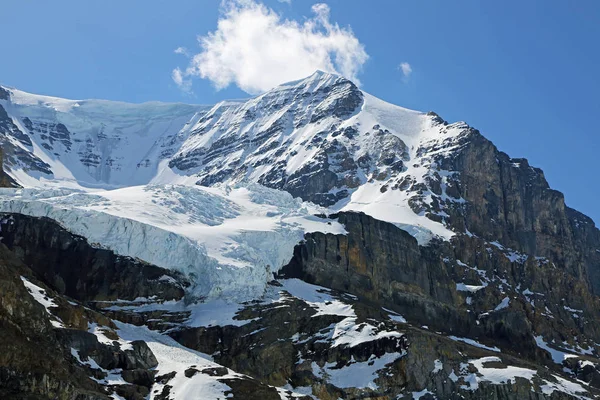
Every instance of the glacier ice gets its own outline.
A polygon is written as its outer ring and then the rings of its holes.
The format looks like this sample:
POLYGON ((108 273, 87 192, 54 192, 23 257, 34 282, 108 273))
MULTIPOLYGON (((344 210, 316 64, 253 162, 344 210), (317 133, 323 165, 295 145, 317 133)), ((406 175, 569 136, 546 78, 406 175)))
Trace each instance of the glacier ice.
POLYGON ((1 189, 0 194, 0 211, 52 218, 72 232, 119 254, 138 258, 159 266, 179 271, 189 276, 194 283, 193 294, 199 297, 221 297, 239 301, 260 296, 273 273, 291 260, 294 246, 302 240, 305 232, 317 230, 334 233, 346 233, 338 222, 320 219, 313 216, 317 209, 294 198, 286 192, 269 189, 257 184, 225 185, 210 188, 195 186, 167 185, 136 186, 107 191, 88 192, 68 189, 1 189))

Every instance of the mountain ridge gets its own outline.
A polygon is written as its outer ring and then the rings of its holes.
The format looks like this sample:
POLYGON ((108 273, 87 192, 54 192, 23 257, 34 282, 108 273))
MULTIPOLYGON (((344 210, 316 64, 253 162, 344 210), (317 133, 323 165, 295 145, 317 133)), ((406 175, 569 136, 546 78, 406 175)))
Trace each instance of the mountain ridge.
POLYGON ((246 399, 336 398, 479 398, 551 400, 600 398, 600 232, 591 219, 565 205, 563 194, 550 188, 542 171, 504 153, 478 131, 463 122, 448 123, 436 114, 412 111, 378 100, 344 78, 320 72, 240 103, 222 102, 211 107, 142 114, 116 108, 86 110, 72 105, 14 104, 0 90, 0 141, 6 154, 6 168, 25 188, 0 190, 2 251, 19 260, 31 296, 47 308, 47 321, 62 338, 64 326, 82 331, 68 334, 65 340, 74 358, 66 363, 95 376, 98 389, 128 398, 180 399, 192 387, 213 399, 231 392, 246 399), (158 362, 156 381, 143 356, 143 368, 117 370, 105 351, 126 351, 135 340, 146 342, 158 362), (95 311, 90 327, 74 324, 69 300, 95 311), (177 352, 189 365, 167 356, 180 343, 177 352), (105 334, 116 339, 109 349, 91 342, 106 343, 105 334), (94 288, 92 300, 80 287, 94 288))

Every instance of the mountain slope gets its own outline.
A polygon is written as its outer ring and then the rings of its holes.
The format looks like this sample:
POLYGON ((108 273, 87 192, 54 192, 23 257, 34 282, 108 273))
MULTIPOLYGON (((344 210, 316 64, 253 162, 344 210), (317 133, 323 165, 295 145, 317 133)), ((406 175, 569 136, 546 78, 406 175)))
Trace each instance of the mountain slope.
POLYGON ((6 133, 2 138, 2 144, 6 154, 6 165, 14 178, 28 185, 41 185, 53 180, 60 181, 63 186, 67 184, 94 187, 116 187, 147 183, 154 173, 163 141, 180 131, 188 123, 204 113, 208 107, 180 104, 152 103, 132 104, 99 100, 68 100, 46 96, 34 95, 14 89, 2 88, 0 92, 0 121, 6 133))
MULTIPOLYGON (((600 328, 600 232, 590 219, 566 206, 563 195, 549 188, 542 171, 501 152, 477 130, 461 122, 449 124, 434 113, 420 113, 389 104, 363 92, 343 77, 317 72, 310 77, 280 86, 248 101, 223 102, 211 107, 161 104, 130 105, 96 100, 73 101, 26 94, 15 89, 0 90, 0 135, 8 174, 26 188, 0 190, 0 211, 10 213, 1 225, 3 242, 48 287, 115 321, 124 337, 175 346, 174 340, 227 368, 209 367, 229 389, 289 397, 292 391, 321 398, 468 398, 537 399, 598 398, 599 377, 600 328), (68 236, 43 234, 56 228, 21 215, 52 218, 72 233, 84 236, 95 248, 137 258, 172 272, 156 279, 109 283, 124 273, 120 262, 113 261, 68 273, 80 253, 71 248, 68 236), (118 288, 124 297, 94 300, 78 289, 85 283, 92 288, 118 288), (183 295, 165 297, 164 286, 180 278, 186 281, 183 295), (43 260, 55 254, 55 268, 44 275, 43 260), (226 368, 255 378, 238 381, 226 368), (123 324, 141 325, 159 332, 150 332, 123 324), (333 289, 329 291, 292 278, 333 289)), ((189 388, 178 363, 179 376, 170 383, 155 381, 151 398, 177 398, 189 388)), ((163 353, 168 349, 150 344, 151 349, 163 353)))
POLYGON ((253 181, 273 188, 286 190, 294 196, 325 206, 335 205, 334 209, 359 209, 393 222, 404 224, 425 242, 434 234, 449 237, 453 234, 430 219, 412 212, 409 206, 410 196, 400 199, 397 192, 393 195, 382 193, 382 187, 391 180, 413 179, 417 183, 421 182, 428 167, 421 165, 416 150, 423 145, 452 147, 451 141, 467 128, 464 124, 445 126, 435 117, 388 104, 362 92, 350 81, 334 75, 317 72, 309 78, 281 86, 257 98, 238 103, 223 102, 207 110, 198 106, 185 125, 179 117, 192 111, 190 106, 153 104, 128 106, 98 101, 68 101, 30 95, 12 89, 3 105, 9 112, 6 124, 12 126, 4 141, 19 143, 19 150, 29 150, 25 156, 7 159, 7 169, 26 186, 75 183, 81 186, 119 187, 150 183, 194 183, 209 185, 219 182, 253 181), (35 126, 48 123, 48 114, 53 115, 59 130, 65 130, 63 142, 58 142, 59 133, 41 133, 35 126), (21 172, 24 164, 31 171, 38 165, 40 181, 33 181, 21 172), (71 136, 78 136, 76 157, 70 149, 71 136), (82 130, 82 121, 95 120, 95 127, 82 130), (166 130, 162 124, 167 117, 172 121, 166 130), (140 115, 145 116, 143 130, 139 127, 140 115), (386 213, 382 214, 378 203, 385 204, 386 213), (30 158, 39 159, 37 165, 30 158))
MULTIPOLYGON (((14 299, 15 288, 4 291, 0 311, 5 315, 37 303, 37 319, 25 319, 46 325, 46 337, 59 337, 59 343, 50 343, 36 351, 35 365, 30 358, 22 358, 20 363, 0 358, 0 388, 8 399, 26 393, 33 393, 35 398, 69 398, 70 393, 87 387, 89 399, 121 398, 132 399, 215 399, 230 396, 247 400, 307 398, 302 393, 318 399, 345 398, 431 398, 575 399, 598 398, 594 386, 596 357, 584 349, 558 350, 539 336, 538 362, 514 353, 509 345, 436 332, 432 328, 415 326, 412 313, 408 319, 365 298, 316 287, 295 279, 274 281, 259 300, 231 307, 214 301, 187 308, 181 307, 182 276, 132 259, 120 258, 118 274, 103 274, 104 285, 94 285, 95 290, 75 290, 69 279, 83 279, 93 283, 97 271, 111 271, 111 251, 94 249, 82 238, 73 236, 50 220, 14 214, 4 216, 0 225, 8 247, 0 247, 2 282, 23 281, 21 302, 14 299), (78 372, 79 379, 75 385, 60 375, 61 370, 44 368, 46 357, 78 372), (98 252, 109 257, 77 257, 78 252, 98 252), (565 379, 560 364, 567 360, 572 377, 565 379), (50 382, 49 386, 37 385, 38 380, 50 382), (155 276, 170 277, 156 282, 155 276), (592 382, 590 386, 574 378, 592 382)), ((0 325, 4 345, 23 347, 15 335, 6 335, 6 326, 0 325)), ((23 333, 30 341, 39 331, 24 329, 23 333)))

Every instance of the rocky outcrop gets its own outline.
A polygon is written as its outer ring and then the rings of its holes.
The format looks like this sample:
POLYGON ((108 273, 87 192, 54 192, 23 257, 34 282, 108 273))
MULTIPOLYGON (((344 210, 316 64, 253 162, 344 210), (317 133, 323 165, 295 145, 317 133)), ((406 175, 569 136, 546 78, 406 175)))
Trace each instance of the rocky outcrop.
POLYGON ((108 396, 100 386, 88 378, 84 370, 71 362, 71 356, 61 344, 42 305, 35 301, 26 289, 19 276, 28 273, 28 269, 4 246, 0 244, 0 337, 0 398, 71 399, 107 400, 108 396))
MULTIPOLYGON (((286 274, 336 288, 354 295, 326 291, 323 301, 295 298, 274 282, 262 301, 246 304, 236 317, 242 324, 193 328, 181 324, 169 328, 170 335, 185 346, 210 354, 219 363, 249 376, 230 377, 226 368, 198 368, 190 364, 185 370, 185 379, 193 379, 198 374, 208 375, 227 385, 235 398, 277 399, 283 392, 272 386, 290 385, 289 398, 303 398, 291 393, 296 388, 309 391, 319 399, 394 398, 420 393, 442 399, 464 398, 473 400, 489 396, 508 399, 571 399, 560 385, 565 376, 561 368, 569 368, 577 378, 594 385, 599 376, 592 363, 554 364, 548 353, 535 345, 534 335, 575 348, 592 349, 594 344, 583 339, 595 337, 598 324, 594 314, 600 307, 575 277, 538 258, 525 259, 480 238, 460 234, 449 243, 433 241, 428 247, 419 246, 414 238, 395 226, 358 213, 340 213, 332 216, 345 226, 348 235, 312 233, 296 249, 292 262, 282 271, 286 274), (521 368, 530 379, 516 378, 508 384, 485 380, 487 370, 521 368), (372 384, 357 383, 353 386, 339 377, 358 367, 373 369, 372 384), (458 284, 485 287, 465 294, 458 284), (550 397, 542 388, 552 384, 557 386, 550 397), (505 297, 511 298, 506 307, 497 308, 505 297), (474 345, 456 341, 472 338, 474 345), (326 307, 344 311, 328 313, 326 307), (389 309, 401 313, 410 324, 389 309)), ((102 336, 119 339, 111 320, 102 320, 103 307, 91 311, 62 299, 61 294, 45 289, 57 306, 51 313, 65 326, 56 330, 48 319, 44 333, 52 332, 55 347, 63 350, 66 365, 82 369, 82 380, 91 375, 102 382, 107 373, 117 371, 125 382, 109 389, 128 399, 141 399, 154 389, 158 398, 168 399, 178 389, 168 384, 174 378, 155 377, 152 369, 157 360, 144 342, 130 342, 131 349, 99 342, 86 328, 91 324, 101 325, 102 336), (84 364, 92 359, 101 369, 88 369, 84 364), (75 351, 76 359, 69 358, 69 352, 75 351)), ((49 269, 59 276, 64 273, 53 260, 70 260, 69 253, 77 254, 84 266, 71 269, 72 274, 105 283, 89 287, 119 287, 116 281, 122 280, 149 298, 155 289, 161 297, 168 291, 151 283, 159 272, 140 272, 140 265, 129 259, 128 269, 147 286, 147 293, 136 288, 116 257, 109 263, 96 264, 96 274, 91 276, 85 260, 100 259, 104 256, 82 257, 90 249, 73 244, 86 241, 75 237, 49 220, 6 214, 0 227, 17 263, 24 260, 55 289, 57 280, 44 273, 33 253, 48 254, 49 269), (35 231, 48 233, 48 239, 35 231)), ((110 309, 110 316, 145 325, 147 317, 133 318, 134 308, 128 315, 110 309)), ((124 293, 97 290, 94 298, 120 298, 124 293)), ((34 391, 28 384, 16 389, 12 391, 34 391)), ((106 389, 90 383, 102 395, 106 389)), ((78 284, 62 278, 67 286, 78 284)))
MULTIPOLYGON (((154 381, 153 368, 157 366, 157 359, 144 341, 131 341, 126 348, 121 348, 114 323, 105 316, 60 295, 36 278, 36 273, 16 253, 0 243, 0 345, 0 397, 4 399, 55 399, 108 400, 115 391, 128 400, 138 400, 147 396, 154 381), (124 383, 115 386, 108 385, 106 379, 109 374, 123 374, 124 383), (98 335, 106 340, 115 340, 112 344, 98 341, 98 335), (98 332, 90 333, 90 327, 95 327, 98 332)), ((65 251, 72 250, 64 240, 66 236, 57 235, 55 244, 65 251)), ((36 249, 41 254, 50 254, 44 246, 36 249)), ((12 223, 23 223, 17 217, 12 219, 12 223)))
MULTIPOLYGON (((183 146, 169 161, 170 167, 198 176, 198 184, 207 186, 226 181, 250 179, 272 188, 285 190, 297 197, 323 205, 331 205, 348 196, 348 189, 354 189, 362 183, 362 175, 356 160, 361 150, 351 142, 360 134, 357 126, 341 126, 342 122, 356 115, 364 104, 364 95, 355 84, 342 77, 321 72, 317 72, 311 77, 279 87, 243 104, 219 104, 199 120, 187 141, 190 146, 183 146), (296 138, 290 132, 307 131, 306 137, 296 138), (306 151, 312 155, 308 159, 302 161, 299 153, 306 151)), ((373 162, 379 162, 386 168, 393 164, 400 169, 402 165, 394 151, 406 149, 404 143, 388 131, 377 126, 373 128, 372 142, 382 140, 385 144, 380 151, 379 145, 373 162)))
POLYGON ((26 117, 22 120, 24 126, 30 133, 38 136, 41 140, 41 146, 45 149, 52 152, 56 155, 58 155, 54 147, 59 144, 62 145, 61 153, 67 153, 71 150, 72 142, 71 134, 65 125, 61 123, 33 122, 30 118, 26 117))
POLYGON ((3 151, 1 147, 0 149, 0 187, 17 187, 18 185, 4 170, 3 165, 4 161, 3 156, 3 151))
POLYGON ((29 136, 20 130, 6 111, 6 110, 0 103, 0 144, 3 155, 3 167, 6 165, 10 167, 18 168, 22 168, 26 171, 32 171, 48 175, 52 174, 50 166, 30 151, 25 150, 14 142, 17 141, 27 149, 32 149, 32 142, 29 136))
MULTIPOLYGON (((393 378, 381 384, 381 390, 377 391, 340 387, 330 383, 327 378, 315 373, 315 369, 336 366, 340 369, 355 363, 367 363, 377 358, 393 355, 388 362, 397 365, 409 342, 397 330, 398 326, 387 318, 386 314, 368 307, 359 306, 357 310, 358 318, 352 323, 365 330, 370 329, 374 318, 380 319, 375 325, 378 332, 383 332, 381 340, 367 340, 354 346, 335 346, 331 331, 346 318, 338 315, 319 315, 314 308, 302 300, 284 294, 282 300, 274 303, 248 305, 238 314, 237 318, 248 323, 241 326, 231 326, 200 328, 185 328, 172 332, 171 336, 186 346, 212 355, 217 362, 269 384, 280 386, 291 383, 292 387, 310 387, 321 399, 354 398, 360 394, 381 395, 386 392, 398 393, 401 386, 393 387, 397 383, 393 378)), ((272 282, 274 288, 278 287, 276 282, 272 282)), ((390 366, 388 372, 395 368, 390 366)))
POLYGON ((435 331, 432 326, 418 328, 405 322, 400 316, 380 307, 381 303, 371 302, 339 292, 324 290, 325 298, 319 302, 314 294, 310 296, 311 302, 295 297, 286 292, 286 285, 297 286, 284 280, 272 283, 265 300, 246 305, 236 316, 236 325, 178 329, 169 334, 185 345, 211 355, 220 363, 263 381, 276 385, 288 384, 293 388, 309 391, 319 399, 342 399, 373 398, 382 399, 411 398, 420 393, 425 398, 448 399, 470 399, 493 398, 519 400, 524 398, 537 399, 573 399, 558 388, 553 394, 541 388, 552 382, 560 382, 562 371, 551 372, 539 364, 523 359, 521 354, 512 355, 493 347, 483 348, 482 342, 472 341, 473 345, 459 341, 456 336, 447 336, 435 331), (495 381, 486 377, 487 373, 506 376, 512 383, 495 381), (345 309, 345 315, 329 315, 324 308, 345 309), (515 369, 528 378, 509 378, 515 369), (281 287, 281 298, 273 298, 271 293, 281 287))
POLYGON ((314 284, 352 293, 369 301, 396 306, 401 313, 414 320, 424 321, 435 321, 438 327, 445 327, 451 332, 467 334, 472 324, 472 316, 455 308, 459 300, 453 281, 444 264, 440 250, 432 246, 425 248, 418 245, 414 237, 392 224, 374 219, 363 213, 344 212, 330 216, 344 225, 349 233, 345 235, 324 234, 319 232, 307 234, 304 242, 295 248, 293 257, 289 264, 280 271, 280 276, 288 278, 299 278, 314 284))
POLYGON ((499 150, 475 129, 468 127, 452 144, 453 151, 437 152, 425 145, 418 149, 419 154, 434 154, 427 157, 429 164, 434 166, 445 175, 444 181, 437 179, 426 180, 421 196, 430 195, 434 200, 429 204, 416 201, 420 208, 416 212, 424 211, 433 219, 440 220, 457 232, 468 232, 491 242, 497 242, 508 248, 514 249, 529 256, 545 257, 567 272, 588 285, 595 294, 600 293, 600 241, 600 232, 591 219, 565 205, 564 194, 550 188, 542 170, 530 166, 526 159, 514 159, 499 150), (458 198, 460 201, 447 201, 458 198), (439 214, 446 214, 440 219, 439 214))
POLYGON ((0 100, 8 100, 10 99, 10 95, 9 91, 5 89, 2 87, 0 87, 0 100))
POLYGON ((139 297, 158 296, 164 300, 181 299, 184 295, 184 289, 189 283, 176 272, 155 266, 132 258, 119 256, 109 250, 91 246, 85 238, 72 234, 50 219, 31 217, 19 214, 3 214, 0 219, 0 231, 2 235, 2 242, 49 285, 60 293, 81 301, 133 300, 139 297))
MULTIPOLYGON (((98 249, 91 248, 82 238, 71 235, 52 221, 13 215, 2 215, 2 240, 12 245, 11 249, 0 243, 0 365, 0 399, 107 400, 117 395, 127 400, 147 399, 152 388, 161 382, 167 382, 175 376, 176 371, 156 378, 157 358, 144 340, 123 340, 114 322, 102 314, 102 302, 94 302, 95 298, 122 299, 144 295, 159 301, 179 296, 181 285, 155 284, 155 277, 163 276, 164 270, 147 264, 102 253, 87 254, 98 249), (66 271, 58 268, 63 263, 72 267, 69 274, 78 276, 79 280, 66 279, 66 271), (97 312, 74 301, 78 297, 101 312, 97 312), (76 286, 88 284, 89 297, 76 286), (46 271, 38 262, 48 255, 46 271), (128 285, 135 291, 128 294, 122 285, 128 285), (48 236, 36 235, 36 231, 45 232, 48 236), (20 225, 24 230, 17 229, 15 225, 20 225), (95 280, 99 284, 89 286, 95 280)), ((223 367, 224 373, 219 369, 199 371, 222 380, 230 394, 240 398, 281 399, 278 390, 263 383, 241 375, 233 378, 229 370, 223 367)), ((170 399, 168 385, 156 391, 156 398, 170 399)), ((290 393, 289 399, 303 398, 290 393)), ((173 282, 175 277, 168 275, 168 282, 173 282)))

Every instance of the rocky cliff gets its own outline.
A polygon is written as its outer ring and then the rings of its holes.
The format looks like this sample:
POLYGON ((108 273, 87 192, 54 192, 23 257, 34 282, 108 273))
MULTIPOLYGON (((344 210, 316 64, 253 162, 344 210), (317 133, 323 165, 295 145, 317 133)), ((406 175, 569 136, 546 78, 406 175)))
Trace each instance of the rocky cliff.
POLYGON ((4 161, 3 156, 3 150, 4 149, 0 148, 0 187, 14 187, 18 186, 14 180, 4 171, 3 166, 4 161))
POLYGON ((402 229, 360 213, 341 213, 330 216, 346 226, 347 235, 312 233, 296 248, 291 263, 280 272, 288 278, 297 277, 339 290, 326 290, 291 278, 271 282, 263 298, 239 307, 231 323, 195 327, 189 323, 194 310, 168 306, 182 297, 180 275, 90 246, 84 238, 74 236, 48 219, 5 214, 0 225, 3 238, 3 282, 8 285, 3 295, 6 346, 23 347, 8 327, 13 326, 25 333, 29 324, 42 324, 29 334, 32 341, 42 332, 46 351, 36 353, 40 366, 27 357, 18 365, 12 357, 4 362, 6 374, 2 386, 8 399, 27 392, 42 398, 73 398, 83 393, 90 398, 104 398, 113 391, 128 399, 142 398, 152 390, 159 399, 172 398, 182 381, 174 381, 179 373, 184 381, 209 375, 245 399, 300 398, 305 391, 321 399, 392 398, 411 392, 441 399, 465 398, 540 399, 567 399, 595 395, 600 380, 595 355, 598 332, 598 299, 572 275, 539 259, 511 261, 515 255, 473 236, 459 235, 449 243, 438 241, 424 247, 402 229), (165 369, 145 345, 150 339, 134 342, 128 328, 119 321, 163 331, 186 347, 210 354, 222 366, 203 367, 190 363, 182 369, 165 369), (77 281, 70 280, 55 260, 63 260, 77 281), (228 368, 255 378, 235 379, 228 368), (565 377, 586 382, 591 386, 570 385, 565 377), (29 311, 16 311, 28 305, 38 310, 37 318, 29 311), (360 380, 356 372, 373 370, 360 380), (46 269, 38 256, 46 254, 46 269), (69 290, 65 287, 87 288, 91 290, 69 290), (60 367, 49 367, 47 362, 57 362, 60 367), (497 380, 498 373, 508 381, 497 380), (71 381, 80 372, 81 378, 71 381))
POLYGON ((184 296, 184 289, 189 283, 178 273, 127 257, 119 256, 108 250, 91 246, 84 238, 70 233, 50 219, 29 217, 21 214, 10 214, 0 219, 0 230, 3 244, 20 257, 38 276, 46 281, 61 294, 80 301, 134 300, 139 297, 159 296, 165 300, 180 299, 184 296))
MULTIPOLYGON (((443 210, 449 215, 444 218, 455 231, 470 233, 491 242, 496 242, 530 256, 547 257, 577 278, 587 283, 594 293, 598 294, 600 259, 600 232, 591 219, 565 205, 564 194, 550 188, 541 170, 530 166, 526 159, 513 159, 499 150, 476 130, 468 129, 457 142, 459 149, 447 155, 434 155, 430 161, 437 164, 441 170, 450 171, 450 176, 443 179, 434 176, 426 182, 426 188, 438 199, 425 209, 432 215, 443 210), (449 205, 441 197, 445 194, 454 198, 462 198, 466 203, 449 205)), ((424 153, 432 149, 423 148, 424 153)))
POLYGON ((458 235, 449 242, 435 242, 426 247, 418 246, 414 238, 391 224, 376 220, 364 214, 340 213, 333 216, 346 226, 348 235, 337 235, 317 233, 307 234, 304 242, 296 247, 293 259, 281 272, 281 276, 299 278, 308 282, 349 292, 397 311, 410 320, 449 334, 480 338, 483 342, 506 346, 506 352, 529 357, 534 361, 544 362, 546 355, 535 348, 535 337, 540 336, 563 344, 568 348, 593 349, 599 341, 600 329, 600 300, 590 290, 590 285, 556 266, 554 262, 542 257, 529 257, 490 243, 476 236, 458 235))

